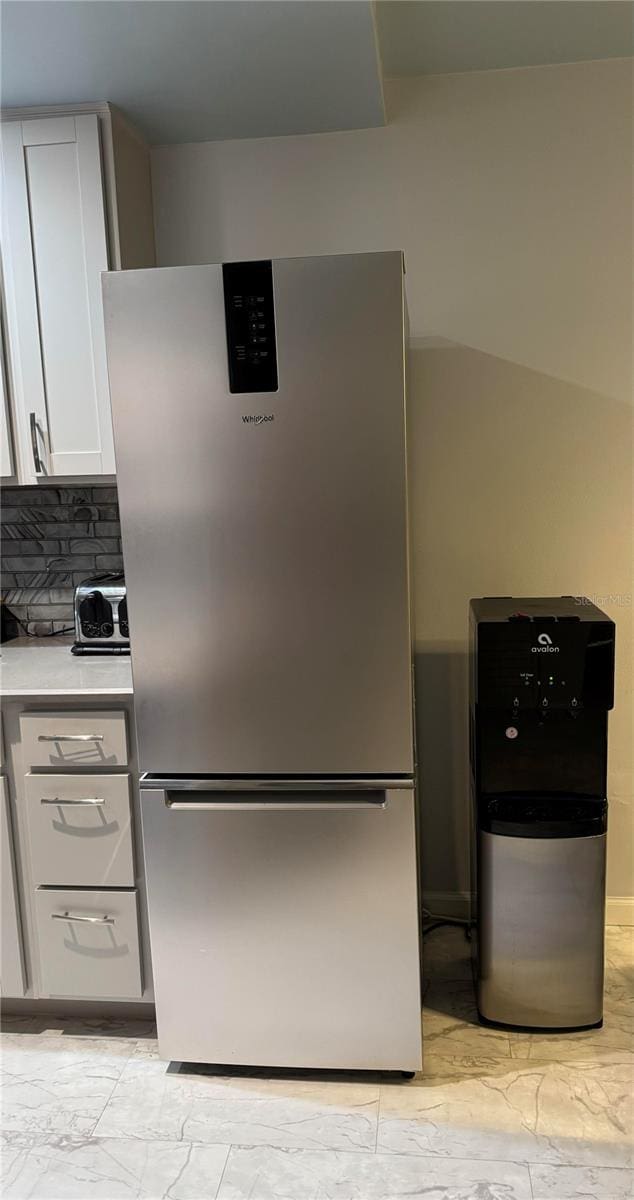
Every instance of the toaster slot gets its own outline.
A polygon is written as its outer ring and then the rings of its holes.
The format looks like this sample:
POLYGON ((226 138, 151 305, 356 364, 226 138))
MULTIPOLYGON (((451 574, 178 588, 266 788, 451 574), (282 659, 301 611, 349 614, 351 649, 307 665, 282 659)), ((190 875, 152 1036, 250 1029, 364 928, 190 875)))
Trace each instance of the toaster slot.
POLYGON ((118 607, 118 612, 119 632, 120 636, 129 640, 128 610, 127 612, 127 598, 124 596, 120 601, 118 607))
POLYGON ((100 591, 94 590, 82 599, 79 605, 79 619, 83 637, 95 639, 109 638, 113 636, 114 630, 112 607, 100 591))

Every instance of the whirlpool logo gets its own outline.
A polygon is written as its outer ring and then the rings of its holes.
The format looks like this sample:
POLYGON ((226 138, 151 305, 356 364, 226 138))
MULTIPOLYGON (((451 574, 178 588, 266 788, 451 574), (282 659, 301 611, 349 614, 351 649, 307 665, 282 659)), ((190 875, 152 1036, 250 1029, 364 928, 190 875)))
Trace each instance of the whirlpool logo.
POLYGON ((531 648, 533 653, 559 653, 559 647, 553 645, 552 640, 549 635, 545 633, 539 634, 537 639, 538 645, 531 648))
POLYGON ((259 414, 255 415, 249 414, 242 414, 242 423, 257 425, 274 421, 274 414, 259 414))

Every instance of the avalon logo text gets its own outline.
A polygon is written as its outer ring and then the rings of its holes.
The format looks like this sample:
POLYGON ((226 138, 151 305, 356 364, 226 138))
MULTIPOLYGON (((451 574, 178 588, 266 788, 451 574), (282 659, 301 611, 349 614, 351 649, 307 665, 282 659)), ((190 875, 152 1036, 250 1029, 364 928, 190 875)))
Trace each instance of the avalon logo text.
POLYGON ((243 423, 258 425, 263 423, 272 422, 274 419, 274 414, 263 414, 251 415, 253 414, 245 415, 243 413, 242 418, 243 423))
POLYGON ((559 647, 553 646, 552 641, 549 635, 545 633, 538 634, 537 640, 539 644, 532 647, 532 653, 559 653, 559 647))

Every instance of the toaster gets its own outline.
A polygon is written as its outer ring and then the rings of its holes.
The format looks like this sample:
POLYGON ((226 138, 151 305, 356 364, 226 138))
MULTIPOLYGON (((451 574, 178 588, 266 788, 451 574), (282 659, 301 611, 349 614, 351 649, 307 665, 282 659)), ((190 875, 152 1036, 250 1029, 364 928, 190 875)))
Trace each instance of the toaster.
POLYGON ((71 651, 75 654, 103 654, 107 653, 130 654, 130 645, 125 581, 124 574, 108 572, 82 582, 76 587, 74 601, 75 641, 71 651))

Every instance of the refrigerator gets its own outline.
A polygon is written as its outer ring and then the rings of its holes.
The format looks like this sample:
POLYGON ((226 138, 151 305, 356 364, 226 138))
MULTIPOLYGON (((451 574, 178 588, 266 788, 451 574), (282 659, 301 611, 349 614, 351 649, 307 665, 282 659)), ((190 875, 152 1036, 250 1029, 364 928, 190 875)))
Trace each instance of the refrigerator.
POLYGON ((145 865, 160 1056, 180 1061, 282 1067, 416 1071, 421 1065, 420 960, 407 476, 403 263, 400 251, 115 272, 103 275, 105 322, 130 629, 145 865))

